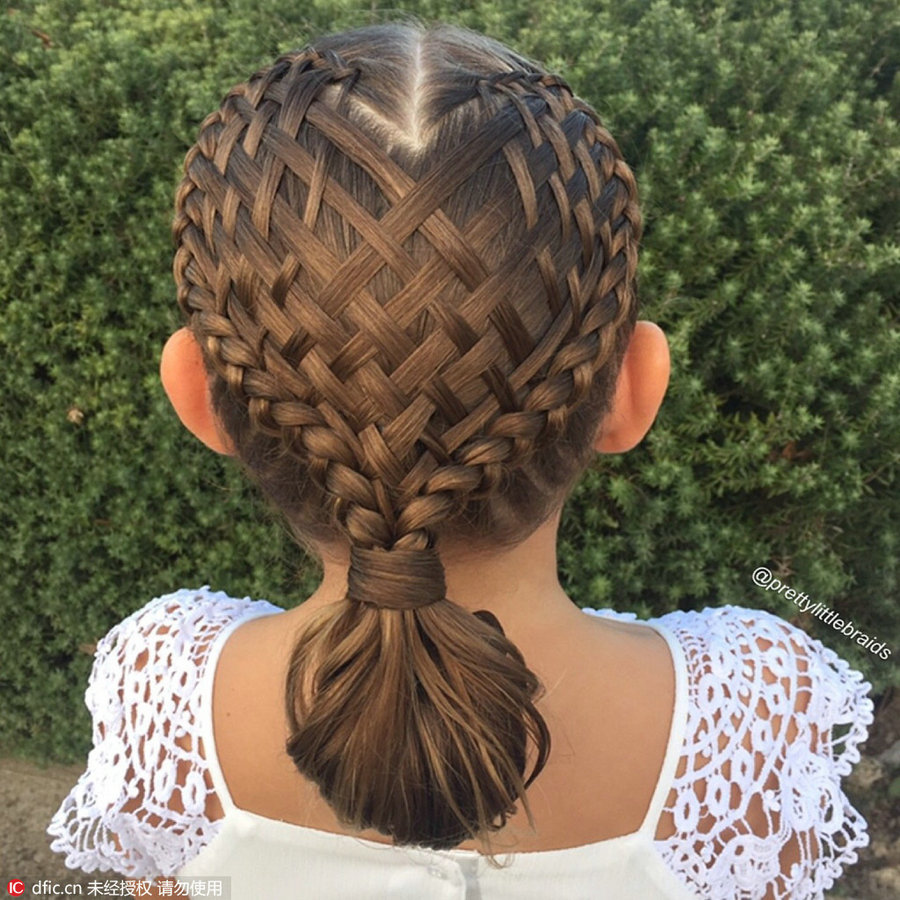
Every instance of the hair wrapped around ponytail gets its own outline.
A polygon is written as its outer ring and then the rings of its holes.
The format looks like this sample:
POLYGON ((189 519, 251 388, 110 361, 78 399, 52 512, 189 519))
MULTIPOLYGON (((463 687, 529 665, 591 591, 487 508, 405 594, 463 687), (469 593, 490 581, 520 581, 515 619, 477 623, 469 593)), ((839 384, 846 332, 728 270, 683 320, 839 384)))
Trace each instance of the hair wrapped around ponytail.
POLYGON ((520 798, 531 822, 525 791, 547 763, 551 735, 536 705, 540 684, 492 614, 472 614, 447 597, 439 551, 443 541, 500 547, 521 542, 556 511, 592 456, 591 442, 612 398, 617 372, 636 318, 635 278, 641 223, 633 175, 596 114, 559 79, 495 42, 459 28, 387 25, 332 36, 284 56, 234 89, 202 125, 176 198, 174 267, 180 305, 205 354, 213 403, 240 461, 307 546, 342 542, 350 547, 347 596, 313 614, 298 635, 286 678, 287 752, 347 825, 378 830, 400 844, 447 848, 501 829, 520 798))
POLYGON ((540 686, 519 652, 496 625, 443 598, 443 571, 436 553, 429 549, 364 550, 351 548, 350 587, 347 602, 327 607, 295 647, 287 677, 287 705, 291 736, 286 749, 300 771, 315 782, 342 822, 357 828, 374 828, 392 837, 397 844, 417 844, 443 850, 504 825, 518 799, 545 764, 550 746, 549 730, 533 702, 540 686), (524 780, 529 735, 539 750, 530 779, 524 780), (310 675, 309 692, 297 688, 310 675))

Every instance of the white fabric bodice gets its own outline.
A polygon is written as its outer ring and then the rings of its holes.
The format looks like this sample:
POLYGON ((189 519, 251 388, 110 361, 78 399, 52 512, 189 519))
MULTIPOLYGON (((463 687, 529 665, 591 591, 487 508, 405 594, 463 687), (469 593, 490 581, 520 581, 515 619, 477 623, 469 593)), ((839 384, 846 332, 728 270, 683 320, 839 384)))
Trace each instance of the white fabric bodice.
POLYGON ((636 833, 569 849, 500 855, 505 868, 493 870, 476 851, 402 848, 268 819, 234 806, 216 756, 212 722, 212 687, 220 651, 234 629, 248 619, 284 612, 266 601, 240 600, 203 588, 158 597, 114 627, 99 643, 85 699, 93 718, 93 746, 85 771, 51 821, 48 832, 70 868, 112 870, 133 878, 167 875, 230 876, 233 900, 260 898, 498 900, 565 898, 768 900, 821 898, 868 840, 865 821, 841 790, 841 777, 849 773, 872 720, 871 686, 830 649, 772 614, 733 606, 673 613, 641 623, 632 612, 584 611, 652 627, 667 640, 675 669, 675 704, 664 763, 645 819, 636 833), (662 810, 672 813, 676 831, 664 840, 654 839, 662 810), (211 822, 205 814, 208 793, 217 794, 224 817, 211 822), (766 825, 750 827, 747 807, 761 803, 766 825), (779 856, 793 847, 800 861, 787 873, 779 856), (185 808, 182 814, 169 805, 176 790, 185 808))

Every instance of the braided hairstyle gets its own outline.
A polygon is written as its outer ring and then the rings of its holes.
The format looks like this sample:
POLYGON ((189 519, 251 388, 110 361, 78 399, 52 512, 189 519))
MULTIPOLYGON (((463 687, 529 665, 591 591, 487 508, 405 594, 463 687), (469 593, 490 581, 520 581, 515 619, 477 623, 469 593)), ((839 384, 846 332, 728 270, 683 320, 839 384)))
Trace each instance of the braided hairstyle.
POLYGON ((470 613, 446 596, 439 546, 453 540, 509 547, 531 535, 559 506, 592 457, 592 439, 611 401, 615 379, 636 319, 635 277, 641 224, 633 175, 596 113, 559 78, 492 40, 458 27, 390 24, 346 31, 284 55, 229 92, 219 109, 204 119, 176 196, 174 269, 180 305, 204 353, 215 408, 243 466, 287 519, 301 543, 350 543, 347 598, 321 608, 297 637, 286 680, 287 752, 348 827, 376 829, 398 843, 445 849, 477 836, 487 845, 521 801, 533 827, 525 791, 548 761, 551 735, 535 703, 542 687, 491 613, 470 613))

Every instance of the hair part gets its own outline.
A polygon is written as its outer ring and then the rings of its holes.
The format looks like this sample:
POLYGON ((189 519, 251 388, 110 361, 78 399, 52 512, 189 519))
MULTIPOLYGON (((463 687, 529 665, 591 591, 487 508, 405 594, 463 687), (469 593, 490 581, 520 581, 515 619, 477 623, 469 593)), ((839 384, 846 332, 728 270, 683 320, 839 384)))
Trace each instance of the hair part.
POLYGON ((547 763, 551 735, 536 705, 542 686, 491 614, 471 614, 444 596, 438 554, 442 543, 460 538, 504 546, 521 542, 557 509, 592 456, 592 437, 609 407, 619 367, 636 318, 636 264, 641 225, 633 176, 598 117, 562 80, 494 41, 460 28, 383 25, 332 35, 282 57, 235 88, 203 123, 176 197, 174 266, 180 304, 204 350, 215 407, 243 465, 307 546, 344 540, 352 547, 348 599, 319 610, 297 638, 286 679, 287 752, 348 827, 375 829, 397 842, 446 849, 478 836, 487 846, 521 801, 533 827, 525 791, 547 763))

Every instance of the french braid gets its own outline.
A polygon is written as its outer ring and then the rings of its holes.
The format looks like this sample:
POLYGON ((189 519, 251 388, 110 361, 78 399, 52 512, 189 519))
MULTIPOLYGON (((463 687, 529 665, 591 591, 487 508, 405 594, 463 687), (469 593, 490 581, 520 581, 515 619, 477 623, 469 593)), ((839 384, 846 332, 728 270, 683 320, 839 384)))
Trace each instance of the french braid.
POLYGON ((399 842, 446 847, 502 827, 524 794, 549 756, 549 731, 534 703, 540 684, 492 615, 471 615, 447 598, 438 546, 453 534, 514 543, 547 518, 583 469, 636 316, 635 275, 641 224, 633 175, 597 115, 557 76, 548 74, 499 45, 460 29, 380 26, 337 35, 283 56, 229 92, 187 155, 173 223, 178 301, 202 347, 212 379, 214 403, 242 461, 305 542, 342 538, 350 544, 347 602, 322 611, 298 641, 287 678, 288 752, 348 825, 376 828, 399 842), (532 773, 524 782, 528 739, 537 747, 532 773), (415 74, 412 97, 396 85, 415 74))

